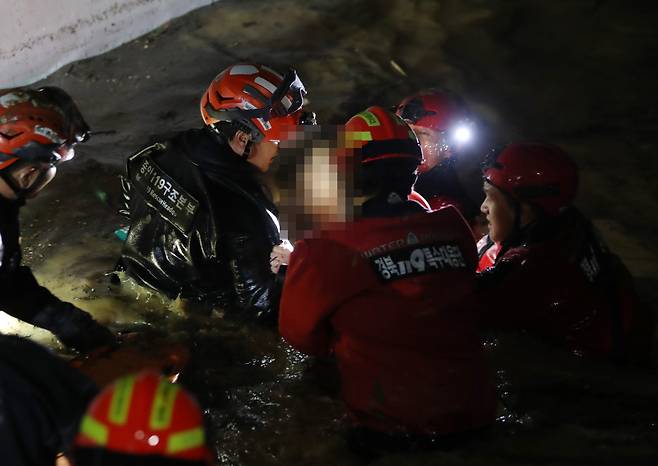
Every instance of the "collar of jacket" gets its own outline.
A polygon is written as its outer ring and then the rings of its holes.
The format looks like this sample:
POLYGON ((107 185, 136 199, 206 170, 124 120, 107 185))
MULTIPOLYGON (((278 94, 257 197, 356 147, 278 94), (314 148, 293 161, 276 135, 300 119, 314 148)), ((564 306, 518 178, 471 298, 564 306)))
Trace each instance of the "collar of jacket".
POLYGON ((262 174, 257 168, 233 151, 224 137, 207 128, 199 130, 192 130, 181 134, 172 142, 179 146, 191 161, 202 169, 204 176, 216 183, 233 187, 236 191, 242 191, 250 196, 255 198, 269 210, 278 216, 278 211, 269 196, 269 192, 262 180, 262 174))

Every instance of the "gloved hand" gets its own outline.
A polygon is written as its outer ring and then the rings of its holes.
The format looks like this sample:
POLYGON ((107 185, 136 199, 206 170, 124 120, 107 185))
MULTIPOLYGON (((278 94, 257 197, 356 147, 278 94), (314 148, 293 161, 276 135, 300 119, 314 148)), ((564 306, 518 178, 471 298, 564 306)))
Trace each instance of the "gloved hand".
POLYGON ((105 346, 112 346, 118 343, 110 330, 96 322, 89 313, 81 310, 69 303, 62 302, 55 305, 49 305, 42 309, 32 320, 33 324, 51 331, 65 346, 83 353, 105 346))
POLYGON ((293 245, 287 240, 283 240, 279 245, 273 247, 273 249, 270 255, 270 265, 272 273, 277 274, 279 270, 282 265, 287 265, 289 261, 291 253, 294 249, 293 245))

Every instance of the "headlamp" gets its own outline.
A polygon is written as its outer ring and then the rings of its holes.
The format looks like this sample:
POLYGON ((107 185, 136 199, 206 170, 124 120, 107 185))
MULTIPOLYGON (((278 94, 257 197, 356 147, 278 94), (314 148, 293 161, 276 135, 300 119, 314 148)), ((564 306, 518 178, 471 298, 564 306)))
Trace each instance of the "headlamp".
POLYGON ((475 137, 474 125, 469 122, 461 122, 451 130, 450 135, 450 142, 457 145, 462 145, 471 143, 475 137))

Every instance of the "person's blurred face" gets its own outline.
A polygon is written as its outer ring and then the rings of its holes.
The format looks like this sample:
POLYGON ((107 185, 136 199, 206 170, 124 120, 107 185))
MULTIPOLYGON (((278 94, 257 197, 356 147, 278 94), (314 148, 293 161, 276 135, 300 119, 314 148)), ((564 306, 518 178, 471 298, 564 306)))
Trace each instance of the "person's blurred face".
POLYGON ((481 206, 481 211, 486 217, 489 227, 489 236, 495 242, 500 243, 507 239, 513 232, 515 223, 515 214, 514 209, 503 192, 488 182, 484 182, 484 188, 485 198, 481 206))
POLYGON ((450 156, 449 152, 442 149, 442 137, 441 133, 426 127, 411 124, 410 126, 418 138, 422 151, 424 161, 419 167, 419 173, 427 172, 446 159, 450 156))
POLYGON ((254 143, 247 161, 257 167, 260 171, 264 173, 268 171, 274 159, 278 154, 278 149, 279 141, 272 141, 264 140, 257 143, 254 143))

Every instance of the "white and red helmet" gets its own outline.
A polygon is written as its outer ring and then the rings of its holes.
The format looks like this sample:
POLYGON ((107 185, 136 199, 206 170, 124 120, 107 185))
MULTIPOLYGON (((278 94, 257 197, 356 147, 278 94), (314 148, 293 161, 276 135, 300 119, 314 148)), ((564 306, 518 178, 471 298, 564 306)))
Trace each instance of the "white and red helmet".
POLYGON ((279 141, 289 139, 301 123, 305 88, 294 69, 290 68, 285 76, 264 65, 256 64, 237 64, 229 67, 220 73, 212 82, 201 100, 201 113, 205 124, 212 127, 222 121, 238 123, 250 131, 254 143, 262 140, 279 141))
POLYGON ((20 88, 0 91, 0 170, 10 167, 20 160, 27 161, 39 161, 50 163, 68 160, 73 155, 69 149, 77 143, 88 139, 90 131, 79 110, 69 95, 64 91, 55 87, 46 87, 39 89, 20 88))

